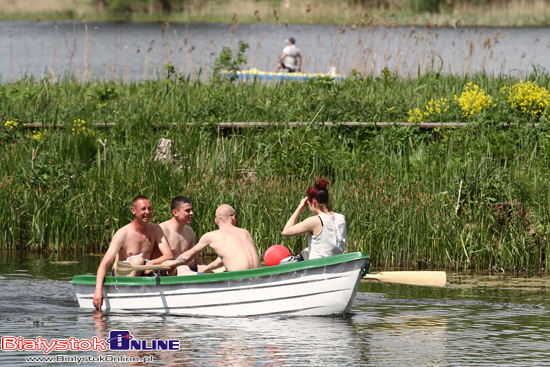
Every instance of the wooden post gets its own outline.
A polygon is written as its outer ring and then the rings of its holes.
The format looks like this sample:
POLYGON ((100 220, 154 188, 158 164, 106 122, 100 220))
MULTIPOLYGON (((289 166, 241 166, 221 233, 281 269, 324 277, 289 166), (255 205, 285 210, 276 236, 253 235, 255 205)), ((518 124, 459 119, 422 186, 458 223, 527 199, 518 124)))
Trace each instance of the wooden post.
POLYGON ((157 146, 157 148, 154 156, 154 160, 156 161, 163 160, 165 161, 172 158, 172 152, 173 140, 162 138, 158 141, 157 146))

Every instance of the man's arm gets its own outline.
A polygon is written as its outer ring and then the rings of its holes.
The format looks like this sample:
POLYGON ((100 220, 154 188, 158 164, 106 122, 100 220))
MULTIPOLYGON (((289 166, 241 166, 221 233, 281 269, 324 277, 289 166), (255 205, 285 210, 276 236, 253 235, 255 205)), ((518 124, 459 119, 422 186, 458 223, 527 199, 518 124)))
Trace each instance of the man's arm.
POLYGON ((206 273, 210 273, 214 271, 213 270, 217 269, 223 266, 224 265, 222 260, 219 256, 218 258, 206 266, 206 268, 204 268, 202 272, 206 273))
POLYGON ((114 260, 120 249, 123 243, 123 237, 117 232, 114 236, 110 244, 108 249, 103 258, 98 268, 96 276, 96 287, 95 292, 93 298, 93 304, 96 309, 100 310, 103 303, 103 283, 109 267, 114 260))
MULTIPOLYGON (((188 239, 189 247, 189 249, 191 249, 196 245, 195 238, 195 234, 192 228, 190 227, 186 227, 188 228, 188 232, 186 235, 188 239)), ((204 265, 204 261, 203 263, 202 258, 200 255, 200 253, 197 255, 196 255, 194 259, 195 263, 196 266, 200 265, 204 265)))
POLYGON ((197 244, 190 249, 183 253, 174 260, 165 261, 164 264, 170 265, 174 268, 181 265, 187 265, 190 261, 201 253, 210 243, 209 237, 210 237, 208 232, 207 234, 203 235, 197 244))
POLYGON ((174 259, 174 257, 169 243, 161 227, 159 225, 158 229, 161 231, 157 231, 159 238, 157 245, 159 249, 162 254, 160 257, 150 260, 147 264, 154 265, 161 264, 165 261, 174 259))

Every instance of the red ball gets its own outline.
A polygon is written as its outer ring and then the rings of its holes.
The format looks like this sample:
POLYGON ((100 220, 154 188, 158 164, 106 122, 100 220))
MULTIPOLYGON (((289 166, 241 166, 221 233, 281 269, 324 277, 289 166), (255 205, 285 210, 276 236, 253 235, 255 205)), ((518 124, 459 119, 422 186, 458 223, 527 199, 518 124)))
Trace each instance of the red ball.
POLYGON ((264 261, 266 266, 270 266, 279 265, 280 261, 285 258, 291 256, 290 252, 286 247, 277 244, 272 246, 267 249, 264 255, 264 261))

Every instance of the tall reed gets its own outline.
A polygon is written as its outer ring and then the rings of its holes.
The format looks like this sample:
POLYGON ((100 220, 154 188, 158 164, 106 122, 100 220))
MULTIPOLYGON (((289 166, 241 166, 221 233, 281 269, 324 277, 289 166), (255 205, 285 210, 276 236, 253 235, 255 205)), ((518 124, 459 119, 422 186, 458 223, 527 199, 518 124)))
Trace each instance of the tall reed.
MULTIPOLYGON (((338 84, 326 79, 303 83, 251 84, 203 83, 196 81, 170 79, 131 84, 66 81, 57 84, 29 79, 0 85, 0 237, 2 248, 22 250, 104 252, 114 231, 131 220, 130 201, 140 193, 152 198, 157 223, 169 218, 170 198, 182 194, 192 198, 196 213, 193 226, 198 236, 216 227, 212 218, 216 207, 224 202, 236 207, 239 225, 250 230, 261 254, 272 244, 281 243, 296 253, 305 246, 305 236, 285 240, 280 234, 284 224, 316 177, 329 178, 334 210, 346 215, 348 226, 348 251, 365 251, 379 268, 416 268, 490 271, 544 271, 547 267, 547 216, 550 200, 547 187, 550 147, 547 143, 547 110, 540 114, 516 109, 508 103, 509 91, 522 86, 516 78, 479 75, 468 78, 435 75, 403 80, 387 72, 377 78, 353 78, 338 84), (428 120, 461 121, 479 93, 454 103, 454 96, 466 91, 470 81, 495 98, 495 103, 468 118, 472 125, 459 129, 421 130, 422 121, 412 127, 350 128, 337 123, 348 121, 406 121, 415 107, 428 120), (216 124, 222 121, 260 121, 283 122, 263 129, 224 129, 216 124), (174 157, 167 162, 153 160, 157 141, 162 137, 174 140, 174 157), (44 128, 34 131, 24 128, 24 123, 44 123, 44 128), (435 106, 444 98, 450 108, 437 112, 435 106), (300 128, 284 123, 296 121, 305 123, 300 128), (105 122, 116 123, 115 127, 101 127, 105 122), (51 126, 63 122, 63 129, 51 126)), ((540 88, 548 88, 548 75, 539 73, 529 76, 540 88)), ((532 92, 539 97, 544 101, 544 93, 532 92)))

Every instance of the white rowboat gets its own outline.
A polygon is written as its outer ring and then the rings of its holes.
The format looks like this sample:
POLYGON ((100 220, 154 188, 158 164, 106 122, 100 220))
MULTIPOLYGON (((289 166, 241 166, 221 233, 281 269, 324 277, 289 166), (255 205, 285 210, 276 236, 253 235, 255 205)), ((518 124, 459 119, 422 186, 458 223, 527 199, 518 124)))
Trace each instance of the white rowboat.
MULTIPOLYGON (((162 313, 183 315, 236 317, 285 314, 292 315, 329 315, 346 313, 350 310, 359 283, 370 263, 370 259, 362 252, 356 252, 323 258, 249 270, 220 273, 183 276, 123 277, 107 276, 104 283, 104 310, 113 312, 162 313)), ((95 275, 76 275, 72 282, 80 307, 93 309, 92 299, 95 289, 96 279, 95 275)))

